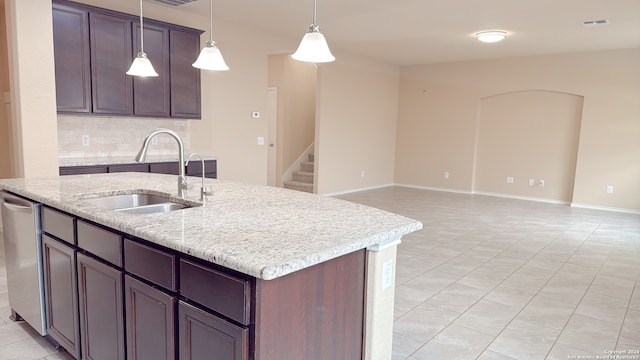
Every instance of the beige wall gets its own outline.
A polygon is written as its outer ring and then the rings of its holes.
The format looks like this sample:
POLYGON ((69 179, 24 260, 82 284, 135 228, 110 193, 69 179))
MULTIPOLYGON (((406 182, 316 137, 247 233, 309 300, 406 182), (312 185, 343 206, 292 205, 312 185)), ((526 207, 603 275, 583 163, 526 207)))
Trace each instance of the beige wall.
POLYGON ((314 64, 297 61, 292 59, 289 54, 269 55, 269 86, 277 88, 278 99, 277 107, 278 111, 277 118, 278 139, 277 143, 278 161, 276 184, 282 184, 282 174, 291 167, 294 163, 315 140, 315 120, 317 80, 317 70, 314 64))
POLYGON ((393 184, 396 125, 399 87, 399 68, 344 54, 336 53, 337 60, 332 63, 319 65, 318 96, 316 119, 316 138, 317 194, 331 194, 383 186, 393 184))
MULTIPOLYGON (((425 65, 402 68, 401 77, 395 183, 417 186, 473 192, 473 185, 476 137, 481 99, 512 92, 535 90, 572 94, 583 98, 576 166, 571 203, 601 207, 640 210, 640 127, 640 66, 640 49, 606 51, 425 65), (607 184, 614 187, 614 194, 606 194, 607 184), (444 171, 450 172, 450 179, 444 179, 444 171)), ((532 196, 525 192, 511 192, 502 176, 498 181, 504 183, 494 188, 496 193, 532 196)), ((529 174, 529 162, 523 161, 513 171, 529 174)), ((554 194, 538 196, 558 200, 554 194)))
POLYGON ((551 199, 567 203, 572 201, 583 98, 576 95, 545 91, 519 91, 481 99, 478 114, 475 168, 473 186, 474 192, 500 193, 546 199, 551 199), (513 179, 513 183, 507 182, 507 178, 513 179))
POLYGON ((11 130, 9 122, 8 113, 6 106, 10 106, 10 103, 5 105, 5 99, 4 94, 10 92, 8 63, 7 33, 6 28, 4 0, 0 0, 0 178, 8 178, 12 176, 11 163, 11 130))
POLYGON ((11 117, 14 175, 18 177, 32 177, 54 175, 58 175, 57 138, 54 63, 53 60, 52 15, 50 0, 33 0, 27 1, 5 0, 9 38, 8 36, 10 85, 11 89, 11 117))

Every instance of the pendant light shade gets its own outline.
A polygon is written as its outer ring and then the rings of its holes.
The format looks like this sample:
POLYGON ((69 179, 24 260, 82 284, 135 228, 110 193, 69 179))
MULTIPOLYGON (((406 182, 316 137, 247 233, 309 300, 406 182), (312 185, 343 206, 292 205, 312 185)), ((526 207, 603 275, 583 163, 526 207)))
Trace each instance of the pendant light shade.
POLYGON ((140 42, 141 46, 140 51, 134 59, 129 69, 126 73, 127 75, 145 77, 154 76, 158 76, 158 74, 153 67, 144 50, 144 30, 143 21, 142 0, 140 0, 140 42))
POLYGON ((206 45, 201 51, 196 61, 192 65, 193 67, 205 70, 220 71, 226 71, 230 69, 225 62, 221 53, 215 41, 213 41, 212 30, 212 6, 213 0, 210 0, 210 40, 206 44, 206 45))
POLYGON ((316 19, 317 5, 316 0, 314 0, 313 22, 309 27, 308 31, 304 36, 299 45, 296 51, 292 56, 293 59, 306 62, 320 63, 331 62, 335 60, 335 58, 332 54, 329 48, 326 40, 319 27, 316 23, 316 19))
POLYGON ((194 67, 205 70, 222 71, 230 70, 225 62, 220 51, 217 46, 216 41, 207 41, 206 45, 201 51, 196 61, 191 65, 194 67))
POLYGON ((126 73, 128 75, 145 77, 149 77, 158 76, 158 73, 154 70, 153 66, 149 60, 144 52, 139 52, 136 58, 134 58, 132 65, 126 73))

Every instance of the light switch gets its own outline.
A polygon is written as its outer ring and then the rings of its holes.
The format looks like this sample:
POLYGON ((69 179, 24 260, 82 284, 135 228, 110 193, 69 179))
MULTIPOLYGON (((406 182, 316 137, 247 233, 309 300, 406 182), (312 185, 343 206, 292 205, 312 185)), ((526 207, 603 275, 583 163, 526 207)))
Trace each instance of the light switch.
POLYGON ((265 143, 265 138, 263 137, 258 137, 257 140, 257 144, 260 145, 264 145, 265 143))

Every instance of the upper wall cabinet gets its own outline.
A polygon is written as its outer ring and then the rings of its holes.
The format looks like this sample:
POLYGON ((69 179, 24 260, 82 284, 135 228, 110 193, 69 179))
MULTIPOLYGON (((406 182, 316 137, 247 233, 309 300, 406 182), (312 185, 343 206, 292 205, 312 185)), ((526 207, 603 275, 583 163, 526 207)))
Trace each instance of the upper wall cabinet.
POLYGON ((179 118, 196 119, 201 117, 200 84, 200 71, 190 66, 198 55, 202 31, 157 21, 144 19, 144 49, 159 76, 146 78, 125 75, 135 55, 140 51, 140 29, 138 16, 121 13, 64 0, 53 0, 53 28, 56 83, 57 109, 59 113, 89 114, 167 118, 179 118))
POLYGON ((91 85, 89 37, 89 21, 87 12, 59 4, 53 4, 53 26, 57 106, 58 112, 88 113, 92 112, 91 101, 91 85))
POLYGON ((199 36, 194 36, 193 33, 172 29, 170 32, 170 60, 173 67, 171 74, 171 116, 189 118, 200 117, 201 100, 200 96, 200 71, 191 65, 199 55, 199 36))
POLYGON ((123 115, 128 116, 133 115, 132 78, 125 73, 132 58, 131 20, 98 13, 90 13, 90 25, 91 65, 92 72, 91 81, 93 113, 109 115, 123 115))
MULTIPOLYGON (((135 115, 143 116, 166 117, 170 117, 170 75, 172 71, 180 71, 180 69, 170 69, 169 46, 169 29, 165 27, 153 25, 149 22, 144 22, 144 50, 155 69, 158 74, 158 77, 133 77, 134 85, 134 91, 135 115)), ((138 22, 134 27, 135 48, 134 55, 140 50, 140 27, 138 22)))

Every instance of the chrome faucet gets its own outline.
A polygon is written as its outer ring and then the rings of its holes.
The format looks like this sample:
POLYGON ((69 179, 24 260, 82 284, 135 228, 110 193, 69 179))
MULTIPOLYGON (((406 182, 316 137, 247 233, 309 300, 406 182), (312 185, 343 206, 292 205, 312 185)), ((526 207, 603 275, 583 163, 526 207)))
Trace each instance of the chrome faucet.
POLYGON ((205 163, 203 157, 197 153, 192 153, 188 158, 185 164, 185 167, 187 167, 192 157, 196 156, 200 158, 202 166, 202 180, 200 194, 200 200, 204 202, 206 201, 206 196, 214 195, 212 191, 207 189, 205 185, 205 163))
POLYGON ((178 194, 181 198, 185 198, 186 194, 186 191, 192 188, 191 184, 186 183, 185 170, 186 165, 184 159, 184 146, 182 141, 177 133, 170 129, 158 128, 149 133, 145 139, 142 146, 135 159, 138 163, 144 163, 148 146, 152 138, 157 135, 163 133, 167 134, 173 137, 178 144, 179 150, 179 166, 178 189, 178 194))

